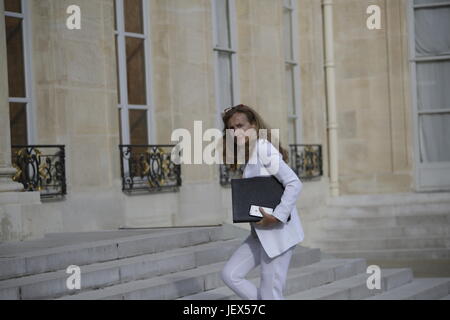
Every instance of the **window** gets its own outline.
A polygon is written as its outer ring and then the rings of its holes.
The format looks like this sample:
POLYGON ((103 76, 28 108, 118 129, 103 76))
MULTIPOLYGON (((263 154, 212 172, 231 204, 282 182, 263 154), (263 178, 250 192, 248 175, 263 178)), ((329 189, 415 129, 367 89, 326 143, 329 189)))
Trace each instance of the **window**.
POLYGON ((416 185, 420 191, 436 190, 450 190, 450 92, 447 87, 450 80, 450 0, 414 0, 409 3, 410 68, 411 72, 413 98, 413 124, 414 128, 416 185))
POLYGON ((296 45, 295 46, 297 36, 296 25, 296 16, 297 14, 295 0, 283 0, 283 35, 284 51, 285 73, 285 78, 286 94, 288 110, 288 144, 297 144, 301 142, 300 118, 299 82, 298 65, 296 45))
POLYGON ((151 143, 154 127, 150 125, 152 117, 150 86, 150 76, 148 63, 150 62, 150 53, 148 35, 147 6, 148 2, 141 0, 115 0, 115 33, 117 64, 119 117, 121 134, 121 144, 137 144, 146 145, 151 143))
POLYGON ((213 38, 215 58, 216 88, 216 102, 218 106, 219 114, 228 107, 233 106, 239 103, 238 81, 237 66, 236 32, 234 28, 236 24, 235 9, 235 4, 234 0, 212 0, 213 16, 213 38))
POLYGON ((33 125, 31 90, 31 75, 29 46, 29 32, 27 10, 27 1, 17 0, 4 0, 7 56, 9 97, 9 101, 11 140, 11 145, 26 145, 34 142, 33 125))
POLYGON ((419 139, 420 162, 450 162, 450 92, 447 88, 450 80, 450 1, 434 1, 414 0, 415 38, 415 60, 417 99, 417 107, 420 141, 419 139))

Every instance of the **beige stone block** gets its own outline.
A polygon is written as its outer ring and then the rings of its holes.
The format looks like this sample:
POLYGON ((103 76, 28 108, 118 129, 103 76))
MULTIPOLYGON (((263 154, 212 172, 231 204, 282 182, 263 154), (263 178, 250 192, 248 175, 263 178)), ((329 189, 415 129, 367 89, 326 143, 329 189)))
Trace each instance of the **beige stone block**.
POLYGON ((274 26, 278 27, 281 23, 281 5, 282 5, 280 1, 268 0, 256 0, 258 1, 253 0, 251 3, 251 8, 254 20, 256 24, 267 26, 274 26))
MULTIPOLYGON (((65 202, 60 205, 63 210, 62 219, 64 232, 77 232, 105 230, 115 230, 124 225, 125 200, 124 202, 125 195, 117 188, 113 189, 109 188, 93 188, 87 187, 80 191, 72 190, 68 195, 65 202)), ((56 210, 59 208, 51 208, 56 210)))
POLYGON ((352 79, 348 79, 336 82, 336 96, 337 98, 339 111, 350 110, 358 110, 359 112, 363 112, 368 109, 371 102, 370 95, 371 94, 370 87, 370 80, 362 78, 356 78, 352 79))
POLYGON ((167 0, 152 0, 148 2, 150 3, 150 4, 149 8, 152 22, 156 24, 162 23, 166 23, 167 22, 168 10, 167 6, 168 2, 167 0))
POLYGON ((280 63, 276 62, 271 59, 255 58, 255 62, 256 66, 255 75, 256 104, 262 108, 262 109, 279 110, 286 112, 280 105, 282 101, 282 97, 285 93, 283 89, 283 82, 280 72, 282 69, 280 63))
POLYGON ((0 208, 0 241, 20 241, 23 237, 23 229, 22 224, 21 209, 20 205, 8 204, 10 205, 2 205, 0 208))
POLYGON ((182 170, 182 180, 188 183, 193 182, 203 182, 212 180, 214 170, 213 166, 205 164, 194 164, 194 156, 192 151, 192 157, 191 164, 182 164, 181 170, 182 170))
POLYGON ((357 124, 356 111, 345 111, 347 112, 342 112, 338 113, 338 135, 340 139, 352 139, 357 137, 357 124))
POLYGON ((302 0, 298 0, 297 3, 297 8, 301 8, 301 10, 297 10, 298 16, 297 20, 298 22, 298 26, 301 34, 304 35, 310 35, 312 32, 313 25, 312 20, 314 16, 312 14, 313 10, 311 3, 311 1, 307 0, 308 1, 302 0))
POLYGON ((103 28, 104 24, 110 26, 111 34, 113 33, 112 20, 113 16, 110 15, 113 13, 111 6, 107 4, 107 7, 103 8, 103 2, 99 1, 83 0, 77 0, 77 4, 70 0, 63 0, 55 1, 51 1, 52 13, 51 18, 53 30, 56 26, 56 31, 60 39, 64 38, 70 42, 73 41, 79 41, 88 42, 92 45, 98 45, 98 41, 103 38, 103 28), (66 13, 68 6, 75 4, 79 6, 81 10, 81 30, 69 30, 66 25, 67 18, 70 16, 66 13), (103 11, 106 8, 110 8, 110 10, 103 11))
POLYGON ((39 192, 2 192, 0 195, 0 241, 21 241, 37 235, 33 234, 23 226, 28 224, 28 219, 24 216, 24 212, 29 212, 29 208, 33 208, 36 213, 41 204, 39 192))
POLYGON ((370 194, 377 193, 376 181, 374 175, 357 175, 353 176, 339 176, 339 184, 340 194, 370 194))
POLYGON ((57 72, 55 75, 55 79, 60 85, 79 86, 93 88, 102 88, 105 86, 104 71, 105 66, 103 53, 98 48, 98 43, 91 43, 74 39, 68 40, 64 40, 60 39, 55 47, 55 54, 54 59, 55 69, 57 72))
POLYGON ((206 42, 203 34, 195 34, 188 28, 184 26, 180 26, 181 31, 179 29, 176 35, 176 42, 171 50, 175 50, 177 62, 181 62, 184 64, 190 64, 203 65, 206 59, 206 55, 210 54, 212 52, 206 49, 206 42))
POLYGON ((253 54, 258 57, 261 56, 269 58, 279 59, 279 61, 283 61, 284 57, 282 50, 282 35, 280 31, 280 26, 274 26, 276 27, 265 25, 257 25, 252 28, 252 38, 251 42, 253 54))
POLYGON ((340 142, 338 147, 339 149, 338 159, 339 163, 339 174, 342 176, 353 176, 364 175, 370 173, 371 171, 369 163, 370 162, 369 153, 369 148, 367 144, 363 141, 348 141, 344 142, 340 142))
POLYGON ((171 131, 170 127, 166 127, 157 131, 157 139, 156 141, 162 144, 175 144, 178 142, 172 141, 171 142, 172 129, 171 131))
MULTIPOLYGON (((105 91, 86 90, 74 89, 56 89, 56 103, 64 112, 62 116, 66 119, 63 123, 67 126, 65 133, 67 134, 82 135, 101 135, 107 133, 107 122, 105 118, 106 114, 105 95, 105 91)), ((62 118, 58 117, 58 121, 62 118)), ((57 114, 60 114, 59 109, 57 114)))
POLYGON ((37 131, 37 135, 39 138, 39 144, 55 144, 56 142, 57 133, 56 130, 59 125, 58 122, 58 115, 55 104, 51 102, 54 96, 53 94, 54 90, 53 90, 48 86, 38 86, 34 92, 36 102, 34 105, 35 111, 35 115, 37 131))
POLYGON ((256 74, 254 72, 254 58, 249 55, 239 55, 239 64, 240 86, 241 100, 248 100, 255 95, 255 89, 256 85, 255 82, 255 78, 256 74))
POLYGON ((151 39, 152 43, 152 53, 153 57, 156 61, 160 61, 164 59, 169 59, 169 47, 168 43, 169 35, 169 31, 166 24, 159 24, 157 25, 152 25, 152 35, 151 39))
POLYGON ((223 222, 224 210, 219 204, 221 203, 220 190, 222 188, 218 182, 214 181, 215 182, 189 183, 185 183, 181 189, 179 195, 179 211, 175 218, 175 225, 217 225, 223 222))
POLYGON ((238 34, 237 36, 239 55, 239 59, 243 56, 245 56, 253 54, 254 50, 254 42, 256 42, 252 35, 252 26, 248 23, 246 21, 239 24, 238 34))
POLYGON ((403 1, 386 1, 386 17, 387 25, 389 28, 389 36, 407 35, 406 21, 407 19, 407 8, 410 2, 402 0, 403 1))
POLYGON ((66 171, 68 183, 73 190, 82 190, 89 187, 107 186, 111 184, 111 170, 110 161, 111 157, 107 137, 98 135, 81 135, 71 137, 66 149, 66 171))
POLYGON ((172 90, 174 105, 174 110, 179 112, 187 110, 191 110, 195 113, 201 113, 203 108, 207 107, 206 103, 207 99, 207 93, 203 90, 198 90, 207 86, 208 77, 203 66, 190 63, 178 63, 174 66, 177 71, 177 75, 172 84, 172 90))
POLYGON ((378 76, 387 73, 386 46, 386 38, 354 39, 349 38, 336 41, 335 46, 336 51, 335 56, 337 72, 337 76, 340 78, 365 78, 378 76), (352 50, 348 50, 348 48, 352 48, 352 50))
POLYGON ((372 38, 378 36, 382 36, 385 32, 386 25, 385 20, 386 15, 385 6, 385 1, 381 0, 372 1, 366 0, 349 0, 345 1, 341 1, 334 5, 333 8, 334 32, 336 41, 345 38, 372 38), (369 30, 366 26, 366 21, 369 16, 366 13, 366 9, 371 5, 377 5, 381 8, 382 30, 369 30))
MULTIPOLYGON (((32 33, 33 49, 32 53, 31 53, 33 61, 33 75, 37 85, 51 83, 54 79, 54 72, 53 63, 49 63, 50 61, 54 62, 54 57, 53 48, 56 44, 54 35, 50 30, 50 26, 48 22, 50 19, 47 7, 42 8, 36 4, 41 3, 41 1, 38 1, 36 2, 31 2, 33 15, 32 25, 34 32, 32 33)), ((42 1, 43 4, 46 1, 42 1)))
POLYGON ((22 217, 22 240, 28 240, 35 239, 44 237, 46 234, 51 233, 60 232, 63 230, 62 217, 61 211, 57 208, 58 206, 51 203, 47 206, 45 202, 41 204, 33 204, 23 205, 21 209, 22 217), (50 207, 54 207, 51 210, 50 207))
POLYGON ((399 174, 390 173, 386 174, 376 174, 376 180, 379 193, 391 193, 410 192, 414 190, 413 182, 412 178, 410 174, 399 174))
POLYGON ((369 141, 369 150, 370 155, 369 162, 368 166, 369 166, 372 172, 388 172, 392 171, 392 159, 391 144, 389 140, 380 138, 378 139, 374 138, 369 141))
POLYGON ((203 33, 205 26, 203 22, 207 14, 210 14, 210 11, 204 6, 205 0, 190 0, 182 1, 172 0, 168 2, 169 18, 169 22, 174 23, 178 25, 178 27, 182 27, 189 30, 191 34, 195 34, 199 35, 203 33))
POLYGON ((165 192, 167 193, 145 194, 141 195, 123 196, 123 202, 125 206, 124 211, 124 218, 125 216, 124 227, 130 227, 149 228, 175 226, 174 218, 179 209, 179 193, 171 192, 165 192))
POLYGON ((359 58, 351 57, 342 58, 342 60, 336 61, 336 79, 338 80, 342 79, 361 78, 367 78, 371 76, 373 68, 372 69, 370 63, 372 62, 368 60, 363 61, 359 58))
POLYGON ((119 117, 118 98, 115 91, 111 92, 107 92, 104 94, 105 100, 105 113, 104 120, 106 124, 106 129, 105 134, 112 135, 119 135, 119 117))
POLYGON ((317 48, 314 43, 314 42, 309 39, 302 37, 300 33, 297 39, 297 53, 298 51, 297 59, 301 64, 316 62, 314 63, 319 63, 323 61, 322 54, 318 52, 315 52, 316 48, 317 48))
POLYGON ((224 186, 220 188, 220 191, 221 203, 223 210, 223 220, 224 222, 232 224, 233 223, 232 216, 232 202, 231 187, 227 186, 224 186))
MULTIPOLYGON (((301 62, 299 66, 300 66, 300 71, 299 69, 300 77, 301 81, 302 97, 310 97, 314 96, 310 93, 312 92, 312 88, 314 79, 312 75, 313 73, 313 63, 305 62, 301 62)), ((308 107, 307 103, 304 107, 308 107)))
POLYGON ((115 96, 116 96, 115 100, 118 101, 119 94, 119 90, 118 67, 115 48, 114 43, 114 38, 111 36, 109 45, 104 47, 104 58, 105 56, 104 65, 104 72, 105 82, 104 86, 106 90, 114 92, 115 96))
POLYGON ((236 1, 236 14, 238 22, 239 28, 241 25, 241 23, 246 23, 251 20, 251 0, 243 0, 239 1, 236 1))
POLYGON ((153 79, 153 87, 152 85, 153 95, 154 109, 156 114, 163 113, 169 116, 172 112, 172 103, 171 84, 167 75, 169 74, 169 69, 168 65, 162 67, 159 63, 157 70, 154 70, 153 79))
MULTIPOLYGON (((116 135, 111 135, 107 137, 108 141, 108 149, 109 155, 104 155, 109 157, 109 163, 110 171, 106 174, 109 174, 111 181, 111 185, 114 186, 117 182, 117 180, 121 179, 121 167, 120 161, 121 155, 119 150, 120 138, 118 134, 114 134, 116 135)), ((121 180, 120 182, 120 186, 119 191, 121 187, 121 180)))

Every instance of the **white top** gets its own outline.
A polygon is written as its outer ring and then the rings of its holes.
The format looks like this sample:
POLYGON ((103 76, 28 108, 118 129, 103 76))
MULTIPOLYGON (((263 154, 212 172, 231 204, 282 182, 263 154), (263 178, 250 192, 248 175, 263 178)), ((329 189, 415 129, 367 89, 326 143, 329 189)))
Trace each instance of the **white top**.
POLYGON ((243 178, 249 178, 259 176, 266 176, 273 175, 281 182, 285 189, 280 202, 274 210, 272 215, 282 222, 273 226, 265 228, 257 226, 255 223, 250 223, 252 228, 252 234, 256 233, 267 255, 272 258, 284 252, 304 239, 304 234, 301 222, 296 207, 296 203, 302 189, 302 183, 296 174, 282 158, 281 153, 267 139, 259 138, 245 167, 243 174, 243 178), (287 220, 291 214, 290 221, 287 220))

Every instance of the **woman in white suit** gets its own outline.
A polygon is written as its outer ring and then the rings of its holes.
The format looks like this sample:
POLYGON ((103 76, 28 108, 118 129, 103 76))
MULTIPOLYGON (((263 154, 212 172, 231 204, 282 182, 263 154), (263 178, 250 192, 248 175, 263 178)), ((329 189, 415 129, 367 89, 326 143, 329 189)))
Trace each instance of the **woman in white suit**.
MULTIPOLYGON (((284 299, 283 294, 289 265, 295 246, 303 240, 304 235, 300 219, 297 212, 296 203, 302 188, 302 183, 296 174, 286 163, 288 159, 287 152, 279 144, 279 151, 271 142, 272 138, 268 129, 267 138, 260 137, 260 129, 267 129, 266 125, 256 111, 246 105, 240 105, 225 110, 222 116, 224 124, 224 158, 227 158, 225 146, 230 145, 230 141, 226 141, 226 129, 234 130, 232 146, 236 143, 238 149, 247 146, 245 156, 246 164, 242 178, 273 175, 282 183, 285 188, 281 201, 271 214, 266 213, 261 207, 260 211, 263 217, 259 222, 251 223, 251 233, 229 259, 221 272, 222 279, 235 293, 243 299, 254 300, 277 300, 284 299), (261 266, 261 280, 259 288, 245 278, 248 272, 259 265, 261 266), (256 139, 250 139, 248 134, 243 134, 253 129, 256 134, 256 139)), ((230 166, 236 168, 237 160, 230 166)), ((234 160, 238 159, 235 153, 234 160)))

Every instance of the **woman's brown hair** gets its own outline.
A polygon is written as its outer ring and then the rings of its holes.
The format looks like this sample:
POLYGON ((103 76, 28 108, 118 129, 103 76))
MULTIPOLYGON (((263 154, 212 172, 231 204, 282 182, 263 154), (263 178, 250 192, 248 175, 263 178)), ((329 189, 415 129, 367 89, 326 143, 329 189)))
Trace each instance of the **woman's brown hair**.
MULTIPOLYGON (((246 105, 241 104, 234 107, 226 109, 222 116, 224 126, 223 133, 223 159, 226 159, 226 146, 228 145, 226 140, 227 138, 226 130, 228 129, 228 121, 235 113, 239 112, 245 114, 249 123, 255 125, 256 134, 258 139, 260 134, 259 129, 267 129, 267 135, 266 139, 271 142, 276 138, 271 136, 271 131, 262 118, 255 110, 250 107, 246 105)), ((278 146, 278 150, 281 154, 285 162, 288 162, 289 156, 287 150, 282 147, 281 142, 273 144, 275 147, 278 146)), ((237 154, 235 151, 234 156, 234 160, 230 167, 234 170, 236 170, 238 166, 237 161, 237 154)), ((245 163, 247 163, 249 155, 248 148, 246 147, 245 163)), ((233 141, 233 146, 236 150, 236 143, 237 142, 233 141)))

